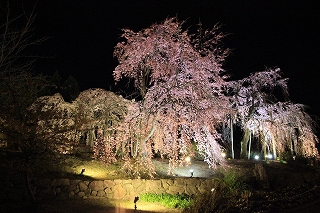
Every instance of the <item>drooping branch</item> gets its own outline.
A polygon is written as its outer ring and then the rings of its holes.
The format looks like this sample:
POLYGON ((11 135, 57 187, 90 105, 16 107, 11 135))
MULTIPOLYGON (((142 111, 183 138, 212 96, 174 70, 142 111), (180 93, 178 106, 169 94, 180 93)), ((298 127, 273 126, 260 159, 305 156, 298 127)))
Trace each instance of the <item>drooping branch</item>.
MULTIPOLYGON (((174 18, 170 18, 161 23, 152 25, 146 29, 136 32, 124 28, 122 36, 124 40, 115 47, 114 56, 118 58, 119 64, 115 69, 113 74, 116 82, 125 77, 134 79, 136 88, 141 91, 141 113, 145 118, 152 117, 151 127, 143 126, 142 130, 147 130, 143 137, 138 138, 137 144, 152 144, 162 156, 168 157, 172 168, 180 163, 185 155, 192 154, 192 142, 211 144, 217 153, 221 151, 221 146, 215 145, 219 137, 215 129, 218 122, 223 119, 224 115, 229 109, 229 103, 222 90, 226 83, 223 74, 222 63, 227 51, 222 51, 219 42, 223 37, 221 33, 216 33, 216 28, 205 31, 206 37, 189 35, 188 31, 183 30, 183 23, 174 18), (202 130, 209 136, 195 133, 202 130), (200 54, 205 50, 206 54, 200 54), (156 128, 163 130, 159 132, 156 128), (197 45, 202 42, 202 46, 197 45)), ((203 149, 207 160, 213 168, 215 164, 223 164, 221 155, 212 155, 212 149, 203 149)), ((137 126, 137 132, 141 131, 141 126, 137 126)), ((143 123, 148 124, 147 119, 143 123)), ((198 33, 202 33, 201 29, 198 33)), ((151 147, 149 145, 143 147, 151 147)))

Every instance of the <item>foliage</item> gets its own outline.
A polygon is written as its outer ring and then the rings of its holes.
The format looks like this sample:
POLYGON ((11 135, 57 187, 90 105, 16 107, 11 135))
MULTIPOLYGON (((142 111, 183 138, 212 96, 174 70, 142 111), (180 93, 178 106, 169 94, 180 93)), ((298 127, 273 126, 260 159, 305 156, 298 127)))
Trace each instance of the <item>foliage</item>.
POLYGON ((314 122, 311 118, 305 111, 303 105, 299 104, 295 104, 288 100, 288 92, 287 83, 288 79, 283 78, 279 68, 275 68, 264 71, 253 73, 250 76, 240 80, 230 82, 228 94, 232 96, 231 100, 237 112, 237 118, 244 132, 241 148, 241 157, 246 159, 248 142, 252 135, 260 138, 260 142, 266 155, 267 149, 271 151, 274 159, 282 152, 289 150, 298 154, 310 157, 315 157, 318 153, 315 145, 319 141, 315 133, 314 122), (278 101, 274 91, 282 90, 286 100, 285 102, 278 101))
POLYGON ((114 130, 123 122, 124 118, 127 113, 127 105, 131 102, 111 92, 100 89, 89 89, 80 93, 73 103, 77 107, 78 113, 76 117, 76 123, 79 123, 79 127, 82 131, 83 136, 86 141, 86 144, 93 147, 95 139, 97 139, 96 129, 101 129, 105 138, 109 137, 113 138, 114 130))
POLYGON ((110 163, 114 163, 117 161, 116 157, 116 153, 114 149, 115 145, 114 143, 110 143, 106 142, 104 137, 103 135, 103 131, 102 129, 98 129, 97 132, 97 139, 95 140, 94 147, 93 146, 94 153, 93 157, 98 160, 99 160, 108 164, 110 163))
MULTIPOLYGON (((150 158, 146 158, 137 154, 139 147, 130 147, 129 138, 122 134, 134 120, 128 121, 123 119, 129 119, 131 114, 133 119, 137 112, 135 107, 137 103, 126 100, 119 96, 101 89, 90 89, 80 93, 76 100, 71 103, 65 102, 60 94, 56 94, 52 96, 45 96, 41 97, 30 106, 30 111, 35 115, 34 125, 37 130, 37 137, 50 142, 50 148, 56 152, 66 154, 71 154, 76 153, 79 146, 79 141, 84 140, 85 144, 92 147, 93 155, 94 159, 104 162, 107 166, 120 160, 122 161, 122 170, 127 176, 138 178, 154 177, 154 167, 150 158), (134 159, 129 158, 134 155, 134 159)), ((144 133, 133 132, 129 137, 138 137, 144 133)))
POLYGON ((182 209, 186 208, 190 206, 192 202, 192 200, 191 196, 184 194, 175 194, 175 195, 164 193, 166 194, 160 194, 148 193, 144 193, 146 194, 141 194, 139 197, 141 201, 157 203, 159 203, 167 207, 172 208, 182 208, 182 209))
POLYGON ((139 114, 133 118, 137 120, 124 132, 130 140, 130 146, 137 146, 140 150, 140 154, 152 157, 150 153, 150 146, 162 156, 169 158, 170 167, 169 174, 175 166, 181 164, 186 155, 194 155, 187 150, 193 150, 191 140, 196 143, 200 152, 204 157, 205 161, 213 168, 224 163, 224 159, 220 156, 221 148, 217 141, 220 136, 217 132, 215 126, 229 106, 228 101, 223 94, 222 88, 226 83, 222 64, 227 54, 227 50, 218 51, 218 45, 224 34, 216 33, 217 29, 207 31, 212 37, 190 35, 182 27, 183 23, 174 18, 170 18, 159 24, 153 24, 148 28, 135 33, 127 28, 123 30, 122 37, 124 41, 118 43, 115 48, 114 55, 120 63, 113 72, 116 83, 125 77, 133 79, 135 87, 139 90, 142 98, 139 104, 139 114), (128 136, 134 132, 139 132, 138 137, 128 136), (205 46, 198 46, 201 42, 205 46))
POLYGON ((123 164, 121 168, 121 171, 128 176, 132 178, 141 178, 145 179, 149 178, 153 178, 156 173, 154 164, 153 163, 151 159, 146 157, 141 156, 137 156, 139 157, 133 159, 129 157, 125 157, 121 160, 123 160, 123 164))
POLYGON ((48 142, 47 148, 56 152, 63 153, 71 153, 75 141, 79 141, 80 137, 79 129, 75 120, 75 116, 77 115, 77 110, 75 106, 69 103, 65 102, 60 94, 56 94, 52 96, 43 96, 37 99, 28 109, 29 118, 34 127, 37 140, 44 141, 48 142))
POLYGON ((282 152, 280 155, 280 161, 285 164, 287 164, 293 166, 301 166, 312 165, 314 163, 315 159, 313 158, 300 155, 295 155, 292 153, 288 151, 286 152, 282 152))
MULTIPOLYGON (((136 125, 130 125, 130 132, 143 130, 145 134, 130 143, 140 148, 140 152, 148 155, 152 143, 154 151, 169 158, 170 166, 169 173, 175 165, 181 164, 181 159, 190 154, 192 139, 196 144, 199 152, 213 169, 218 165, 223 165, 223 160, 220 156, 221 148, 218 142, 229 138, 224 135, 223 139, 216 129, 228 120, 231 126, 236 119, 244 131, 244 136, 241 142, 241 158, 247 158, 250 150, 252 135, 259 139, 265 155, 271 151, 274 159, 282 152, 289 149, 301 155, 312 157, 316 156, 318 152, 315 145, 318 141, 314 128, 314 123, 310 116, 305 112, 303 105, 289 102, 288 85, 288 79, 283 78, 279 68, 270 68, 260 72, 256 72, 243 79, 228 82, 222 66, 228 51, 220 48, 221 40, 225 35, 219 32, 217 25, 211 30, 203 30, 200 22, 197 34, 190 35, 188 31, 183 30, 183 23, 174 18, 170 18, 159 24, 153 24, 149 28, 136 32, 124 28, 122 36, 123 40, 116 45, 114 55, 120 63, 113 72, 116 83, 123 78, 133 78, 135 87, 140 91, 141 98, 136 125), (284 96, 279 98, 284 101, 278 101, 280 90, 284 96)), ((228 149, 228 145, 222 143, 226 149, 228 149)), ((231 135, 229 142, 234 141, 231 135)))
POLYGON ((127 111, 126 104, 130 102, 110 92, 100 89, 91 89, 82 92, 72 103, 65 102, 60 94, 56 94, 52 96, 43 96, 37 99, 28 109, 28 113, 31 115, 30 120, 36 130, 36 137, 40 140, 47 141, 50 147, 57 152, 67 154, 76 153, 81 141, 92 147, 96 158, 108 163, 116 162, 114 158, 108 158, 112 155, 114 156, 119 148, 120 141, 116 144, 114 137, 115 128, 122 122, 127 111), (106 157, 108 153, 110 156, 106 157))
POLYGON ((198 194, 195 196, 191 206, 183 210, 184 213, 199 212, 203 213, 220 212, 237 212, 247 207, 248 200, 252 193, 248 189, 247 185, 243 182, 242 177, 239 173, 234 170, 227 170, 222 173, 220 178, 215 178, 216 181, 212 189, 200 194, 198 194))
POLYGON ((0 132, 4 132, 10 148, 22 151, 25 159, 21 165, 24 171, 31 162, 38 155, 46 150, 46 144, 35 139, 35 129, 30 119, 27 108, 41 95, 43 95, 43 91, 49 84, 45 76, 32 73, 31 67, 36 58, 31 56, 25 55, 29 47, 43 43, 43 39, 35 40, 31 39, 32 33, 31 26, 35 17, 33 13, 29 14, 23 13, 17 16, 12 16, 8 2, 6 14, 1 14, 4 18, 4 22, 0 26, 0 132))
MULTIPOLYGON (((76 153, 81 141, 92 148, 94 158, 105 163, 107 165, 117 162, 119 160, 123 161, 123 170, 129 177, 148 177, 144 174, 154 175, 151 159, 140 159, 144 156, 135 155, 139 147, 133 147, 129 150, 130 141, 126 136, 122 134, 132 122, 123 122, 125 118, 128 119, 131 115, 135 116, 136 112, 136 103, 131 101, 126 100, 119 96, 101 89, 90 89, 80 93, 76 100, 71 103, 65 102, 60 94, 56 94, 52 96, 44 96, 39 98, 28 108, 29 112, 34 117, 30 121, 36 129, 36 138, 40 140, 49 142, 47 148, 56 152, 66 154, 72 154, 76 153), (130 154, 136 157, 135 160, 130 159, 130 154), (130 109, 129 114, 127 108, 130 109)), ((131 137, 139 137, 138 132, 132 132, 131 137)))
POLYGON ((28 194, 33 202, 36 202, 29 184, 31 171, 36 167, 40 165, 39 162, 44 159, 44 156, 51 158, 50 151, 46 140, 38 140, 36 133, 36 127, 32 121, 34 118, 32 114, 29 114, 28 108, 39 96, 44 95, 45 88, 50 85, 45 76, 32 73, 32 66, 37 57, 30 56, 27 52, 30 47, 42 43, 44 39, 32 40, 32 26, 35 16, 32 11, 30 14, 24 12, 17 16, 13 16, 9 8, 9 2, 8 0, 5 14, 1 14, 1 21, 4 20, 0 25, 0 132, 5 134, 8 144, 8 148, 17 151, 20 155, 11 161, 17 165, 16 170, 25 173, 25 181, 28 194))
POLYGON ((238 194, 240 191, 240 193, 246 189, 247 189, 248 186, 247 185, 243 180, 243 176, 240 171, 237 171, 233 169, 229 169, 224 171, 220 174, 223 177, 219 177, 215 178, 215 179, 221 187, 225 190, 224 193, 224 194, 228 196, 229 195, 233 196, 238 194))

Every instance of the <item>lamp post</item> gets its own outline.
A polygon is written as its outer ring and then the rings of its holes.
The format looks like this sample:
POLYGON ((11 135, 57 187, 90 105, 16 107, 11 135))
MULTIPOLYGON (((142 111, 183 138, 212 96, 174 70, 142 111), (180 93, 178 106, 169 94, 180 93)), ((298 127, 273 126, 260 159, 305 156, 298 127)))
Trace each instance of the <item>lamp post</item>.
POLYGON ((189 177, 193 177, 194 171, 193 169, 190 169, 190 174, 191 176, 189 177))
POLYGON ((139 199, 139 197, 137 195, 134 199, 134 207, 135 211, 137 208, 136 204, 139 199))
POLYGON ((83 175, 84 171, 85 173, 85 168, 82 168, 80 175, 83 175))

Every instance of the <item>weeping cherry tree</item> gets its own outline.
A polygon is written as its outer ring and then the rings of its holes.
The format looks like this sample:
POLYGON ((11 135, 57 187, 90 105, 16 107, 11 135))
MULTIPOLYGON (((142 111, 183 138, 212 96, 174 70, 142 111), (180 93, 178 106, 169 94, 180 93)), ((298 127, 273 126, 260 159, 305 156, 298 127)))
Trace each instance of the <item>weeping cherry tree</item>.
POLYGON ((114 55, 120 63, 113 72, 116 83, 125 77, 133 79, 135 87, 140 91, 141 99, 138 105, 138 113, 132 120, 136 119, 125 133, 129 141, 129 145, 138 147, 137 155, 141 159, 151 159, 154 153, 158 153, 163 157, 169 158, 170 173, 174 167, 181 164, 186 156, 194 154, 193 143, 197 146, 199 153, 204 156, 204 160, 213 168, 224 164, 224 160, 221 154, 221 147, 217 141, 220 137, 215 127, 222 119, 229 106, 227 99, 223 94, 222 89, 226 83, 222 65, 229 51, 221 49, 221 40, 225 35, 219 32, 217 26, 210 30, 203 30, 200 23, 197 34, 191 35, 181 27, 184 22, 180 22, 175 18, 170 18, 161 23, 152 25, 148 28, 137 32, 127 29, 123 29, 122 40, 115 47, 114 55), (133 137, 132 134, 138 134, 133 137))

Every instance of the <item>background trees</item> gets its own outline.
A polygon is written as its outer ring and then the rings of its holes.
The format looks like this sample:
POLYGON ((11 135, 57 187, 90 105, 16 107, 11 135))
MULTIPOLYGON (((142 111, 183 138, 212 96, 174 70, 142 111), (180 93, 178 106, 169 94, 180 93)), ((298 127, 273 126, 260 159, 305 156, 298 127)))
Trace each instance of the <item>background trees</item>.
POLYGON ((120 96, 114 94, 114 93, 100 89, 90 89, 80 93, 79 95, 72 104, 76 106, 77 112, 76 122, 79 124, 79 129, 81 129, 83 133, 83 136, 86 144, 92 147, 94 146, 94 141, 96 138, 97 133, 97 129, 102 129, 104 137, 111 134, 112 135, 113 128, 117 127, 123 120, 125 115, 127 112, 127 108, 126 103, 129 102, 120 96))
POLYGON ((287 85, 287 79, 283 78, 279 68, 275 68, 264 71, 253 73, 250 76, 240 80, 230 82, 229 94, 233 94, 232 101, 237 112, 237 118, 243 130, 244 134, 241 143, 241 149, 240 158, 250 158, 251 141, 256 138, 263 151, 263 155, 266 156, 271 154, 273 159, 277 158, 284 152, 288 151, 295 155, 299 155, 307 157, 314 157, 318 153, 315 145, 318 141, 314 128, 313 122, 309 115, 304 110, 303 105, 290 102, 287 85), (279 101, 282 92, 284 101, 279 101))
POLYGON ((29 122, 34 126, 35 132, 35 139, 41 141, 46 148, 52 152, 67 154, 73 153, 76 148, 75 146, 79 142, 81 134, 80 130, 79 125, 76 118, 78 114, 77 108, 72 104, 64 101, 63 97, 58 93, 52 96, 44 96, 40 97, 28 108, 29 122))
POLYGON ((262 117, 267 116, 265 111, 263 115, 258 112, 267 107, 272 104, 276 101, 273 91, 277 89, 282 90, 282 94, 288 95, 286 79, 283 79, 281 76, 280 69, 271 69, 261 72, 252 73, 249 77, 236 81, 230 82, 232 93, 234 94, 232 100, 235 107, 237 111, 237 117, 240 121, 242 127, 244 131, 244 135, 241 144, 241 151, 240 158, 246 158, 251 156, 247 154, 248 148, 248 142, 251 141, 251 135, 257 133, 261 127, 262 117), (259 114, 262 116, 258 118, 259 114))
POLYGON ((45 141, 37 140, 35 127, 30 120, 30 114, 28 114, 28 108, 39 96, 43 95, 44 88, 49 85, 47 79, 42 75, 37 75, 31 72, 31 67, 36 58, 27 54, 27 49, 33 45, 39 44, 44 40, 31 40, 31 26, 35 17, 33 13, 29 14, 23 13, 17 16, 12 16, 9 9, 9 5, 7 5, 7 10, 4 14, 0 14, 2 23, 0 26, 0 132, 4 133, 9 147, 20 152, 19 158, 14 160, 17 166, 8 171, 20 173, 23 172, 25 175, 26 184, 31 200, 35 202, 34 196, 29 186, 29 174, 40 158, 43 157, 46 147, 45 141))
POLYGON ((0 131, 5 132, 8 141, 15 145, 15 147, 25 151, 24 153, 28 159, 32 149, 38 149, 39 147, 34 139, 35 135, 34 126, 28 121, 27 109, 39 96, 43 95, 44 88, 49 85, 45 77, 41 75, 36 75, 31 72, 31 67, 36 57, 29 56, 26 51, 30 46, 39 44, 44 40, 31 41, 31 25, 34 19, 34 14, 27 15, 26 13, 16 16, 12 16, 8 8, 5 14, 1 14, 1 18, 4 22, 0 27, 0 131))
MULTIPOLYGON (((115 131, 120 124, 124 119, 124 117, 127 113, 127 105, 130 101, 124 99, 120 96, 118 96, 111 92, 100 89, 90 89, 80 93, 78 97, 72 103, 66 102, 60 94, 39 97, 28 109, 30 122, 35 128, 35 134, 37 139, 43 141, 47 141, 47 146, 54 152, 66 154, 72 154, 77 153, 82 146, 87 146, 95 151, 107 154, 111 151, 100 150, 105 147, 111 145, 111 138, 114 138, 115 131), (94 146, 98 140, 103 141, 104 145, 98 148, 94 146)), ((100 153, 95 156, 101 160, 103 157, 100 153)), ((106 159, 106 163, 110 163, 106 159)), ((112 152, 116 151, 111 149, 112 152)))

